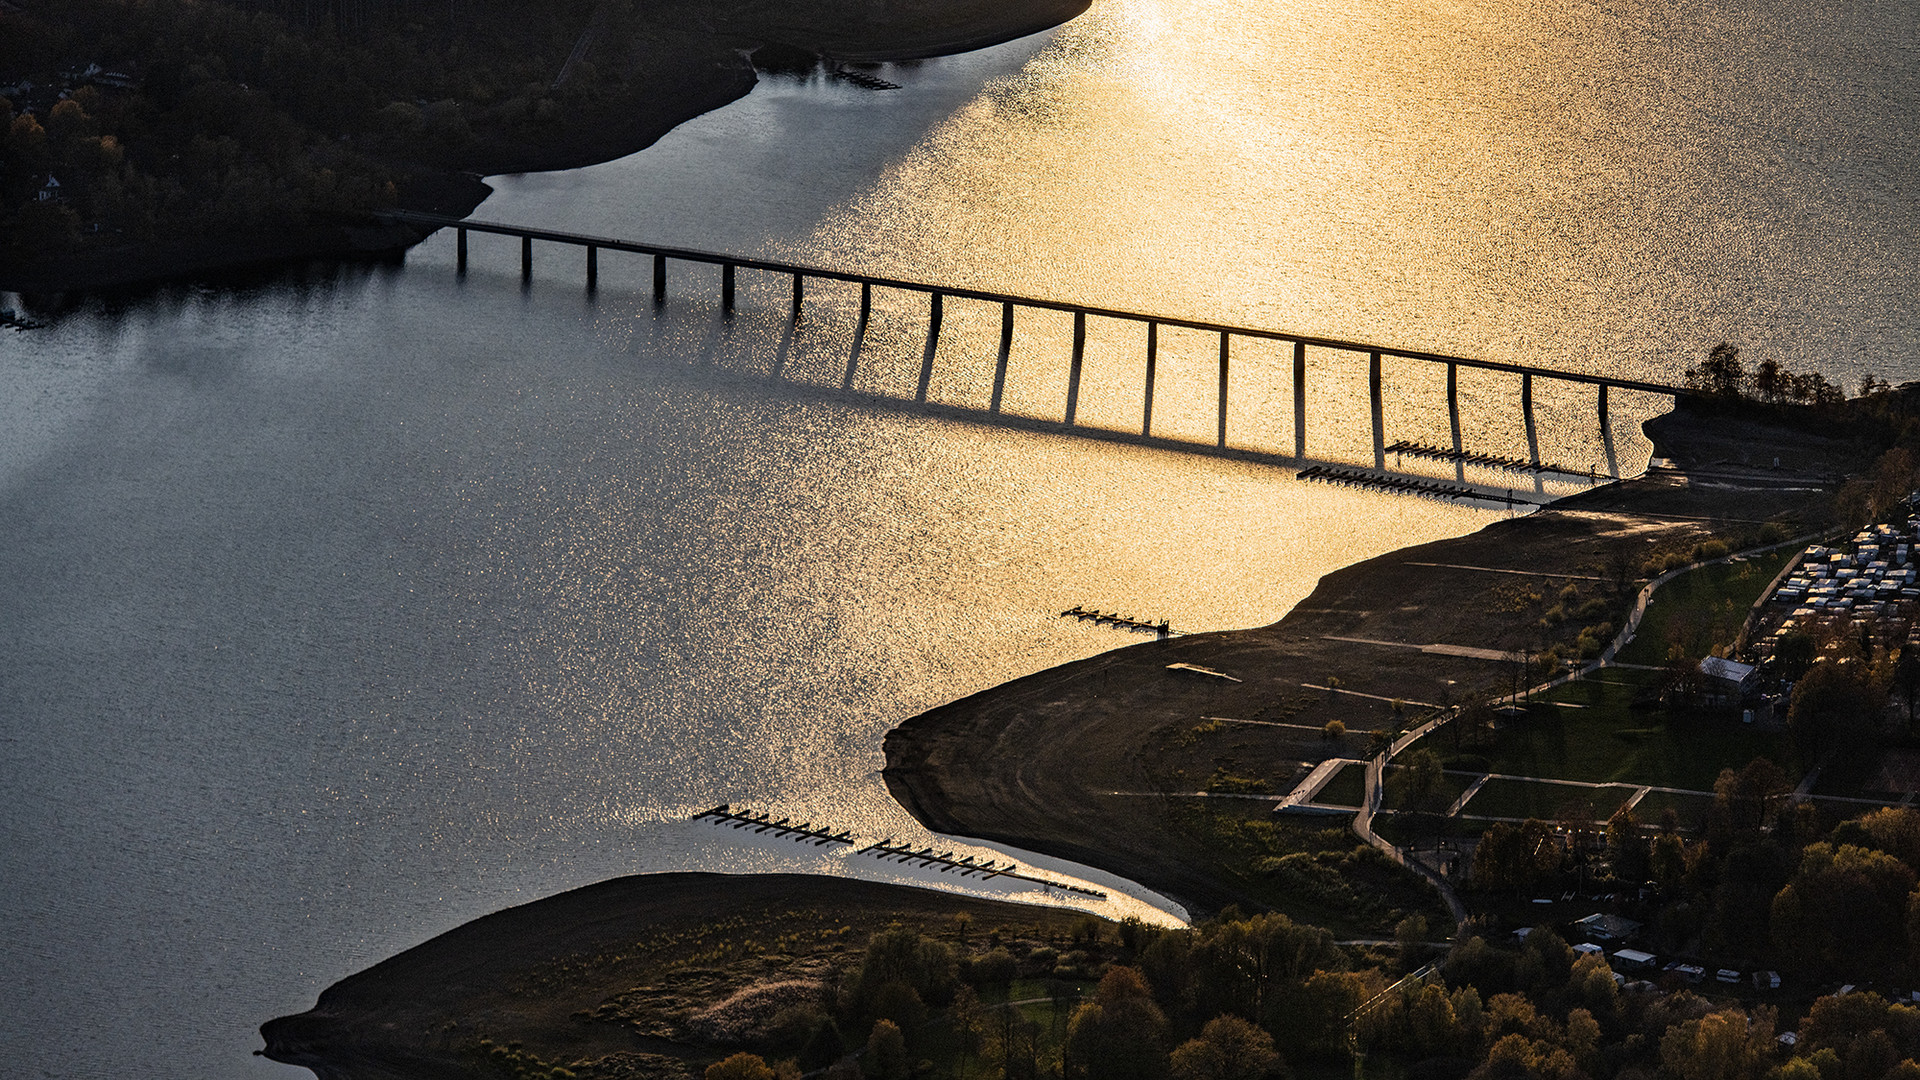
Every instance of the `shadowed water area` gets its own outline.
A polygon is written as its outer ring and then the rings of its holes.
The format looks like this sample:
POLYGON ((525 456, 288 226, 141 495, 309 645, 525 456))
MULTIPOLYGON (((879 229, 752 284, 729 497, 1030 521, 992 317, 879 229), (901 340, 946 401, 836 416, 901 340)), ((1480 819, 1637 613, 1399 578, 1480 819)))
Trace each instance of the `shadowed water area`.
MULTIPOLYGON (((878 781, 881 736, 903 717, 1036 669, 1138 639, 1057 616, 1082 603, 1207 630, 1276 620, 1326 571, 1387 549, 1475 529, 1499 512, 1295 483, 1284 469, 946 419, 834 397, 853 338, 855 294, 823 287, 790 326, 785 281, 742 279, 740 315, 721 323, 715 274, 676 267, 666 307, 654 308, 645 260, 602 256, 599 293, 586 296, 578 253, 542 249, 525 290, 512 241, 476 238, 464 280, 442 233, 390 270, 313 271, 246 288, 180 288, 118 306, 86 302, 45 330, 0 335, 0 780, 2 1055, 22 1076, 301 1075, 250 1056, 261 1019, 302 1009, 339 977, 479 914, 618 873, 672 869, 852 871, 856 863, 681 821, 723 800, 929 843, 878 781)), ((1781 5, 1534 4, 1346 10, 1105 2, 1060 31, 967 56, 880 70, 899 91, 783 76, 630 159, 576 172, 502 178, 479 217, 1527 363, 1669 380, 1718 340, 1846 380, 1920 376, 1915 358, 1913 18, 1893 4, 1808 11, 1781 5)), ((1367 455, 1364 357, 1312 350, 1310 453, 1359 462, 1367 455)), ((1250 345, 1235 357, 1232 431, 1249 445, 1293 446, 1289 356, 1250 345)), ((1134 430, 1142 375, 1138 327, 1092 326, 1080 422, 1134 430)), ((862 351, 859 389, 911 399, 921 359, 925 298, 882 296, 862 351)), ((1205 442, 1214 422, 1213 340, 1163 339, 1155 427, 1205 442)), ((998 311, 949 309, 930 398, 977 407, 991 383, 998 311)), ((1007 382, 1011 412, 1059 416, 1069 320, 1023 318, 1007 382)), ((1443 370, 1398 364, 1388 370, 1387 437, 1444 442, 1443 370)), ((1540 391, 1542 458, 1581 468, 1600 459, 1590 391, 1540 391)), ((1461 375, 1468 447, 1524 454, 1511 378, 1461 375)), ((1659 402, 1614 401, 1622 464, 1646 459, 1635 425, 1659 402)))

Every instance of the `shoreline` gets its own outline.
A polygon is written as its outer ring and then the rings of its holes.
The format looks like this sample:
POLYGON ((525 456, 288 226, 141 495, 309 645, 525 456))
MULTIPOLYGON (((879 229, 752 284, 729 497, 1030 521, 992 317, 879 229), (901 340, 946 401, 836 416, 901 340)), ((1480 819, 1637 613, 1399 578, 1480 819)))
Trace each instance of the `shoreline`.
MULTIPOLYGON (((1501 520, 1465 536, 1404 548, 1326 574, 1311 595, 1270 626, 1138 644, 1029 674, 909 718, 886 736, 884 778, 893 797, 932 832, 1007 844, 1113 873, 1184 904, 1196 922, 1234 904, 1258 911, 1270 906, 1212 852, 1182 834, 1160 799, 1115 799, 1110 784, 1116 751, 1126 768, 1141 769, 1140 748, 1156 749, 1166 721, 1232 715, 1236 696, 1271 694, 1337 656, 1349 658, 1384 596, 1387 618, 1407 621, 1414 602, 1439 600, 1438 619, 1458 626, 1461 577, 1475 572, 1562 574, 1620 540, 1643 552, 1649 542, 1706 536, 1705 523, 1802 508, 1809 479, 1831 480, 1847 461, 1845 444, 1783 429, 1678 410, 1647 422, 1657 453, 1674 461, 1678 472, 1645 475, 1567 497, 1524 517, 1501 520), (1780 453, 1789 471, 1747 469, 1752 486, 1726 485, 1729 446, 1758 459, 1780 453), (1239 685, 1169 674, 1164 665, 1177 659, 1237 673, 1239 685), (1687 470, 1711 471, 1715 483, 1688 484, 1687 470)), ((964 913, 980 928, 1018 923, 1058 930, 1090 917, 1084 910, 1040 906, 907 885, 822 875, 670 873, 617 877, 480 917, 340 980, 322 992, 312 1010, 263 1023, 264 1057, 310 1069, 322 1080, 467 1075, 464 1044, 475 1021, 500 1039, 521 1031, 578 1058, 609 1054, 683 1065, 710 1050, 663 1032, 607 1031, 578 1022, 606 1001, 607 987, 654 985, 673 963, 658 945, 696 928, 725 937, 819 917, 869 929, 902 919, 923 924, 964 913)), ((1362 652, 1372 683, 1360 678, 1337 706, 1343 715, 1382 718, 1386 696, 1488 663, 1413 650, 1384 656, 1362 652)), ((1338 742, 1322 745, 1323 757, 1342 753, 1338 742)), ((1306 711, 1335 699, 1313 695, 1306 711)))
MULTIPOLYGON (((680 125, 746 97, 760 81, 756 58, 766 57, 774 68, 803 58, 812 63, 903 62, 971 52, 1056 28, 1087 10, 1092 0, 1024 0, 1015 11, 983 0, 949 0, 941 9, 905 11, 895 2, 853 12, 752 2, 715 21, 669 7, 663 12, 658 36, 637 47, 648 80, 618 98, 602 100, 541 142, 480 140, 450 158, 389 161, 400 179, 396 209, 465 218, 494 191, 484 177, 589 167, 641 152, 680 125)), ((29 298, 164 285, 217 274, 256 272, 314 260, 395 259, 435 230, 396 224, 306 221, 270 233, 153 245, 126 244, 21 266, 0 266, 0 290, 29 298)))
POLYGON ((1127 878, 1181 903, 1198 920, 1232 905, 1263 905, 1257 877, 1210 847, 1182 817, 1181 800, 1145 794, 1200 787, 1219 755, 1180 744, 1219 720, 1300 729, 1297 736, 1233 745, 1234 773, 1282 777, 1303 774, 1325 758, 1354 755, 1371 732, 1397 726, 1391 702, 1430 703, 1509 678, 1512 663, 1422 651, 1429 642, 1512 650, 1525 647, 1507 619, 1477 616, 1461 598, 1495 595, 1517 574, 1555 582, 1592 575, 1615 554, 1696 543, 1718 528, 1794 511, 1807 500, 1787 483, 1769 495, 1763 483, 1781 475, 1752 470, 1760 490, 1687 483, 1687 471, 1725 468, 1730 445, 1757 461, 1779 454, 1796 476, 1827 481, 1845 471, 1845 454, 1831 441, 1761 424, 1675 410, 1646 422, 1657 456, 1673 460, 1676 472, 1644 475, 1561 498, 1523 517, 1502 520, 1460 537, 1404 548, 1331 572, 1283 618, 1266 626, 1137 644, 1021 677, 909 718, 886 735, 884 778, 893 797, 926 828, 1059 856, 1127 878), (1178 662, 1230 673, 1238 683, 1186 676, 1167 668, 1178 662), (1337 718, 1348 733, 1330 742, 1316 729, 1337 718))
POLYGON ((635 1055, 655 1065, 712 1055, 704 1048, 659 1031, 579 1022, 586 1011, 599 1009, 609 994, 659 981, 662 968, 726 966, 707 957, 716 934, 723 945, 740 926, 778 925, 787 933, 857 950, 866 935, 905 919, 920 927, 965 914, 976 934, 1005 931, 1063 935, 1088 916, 1082 911, 1014 903, 908 886, 821 875, 681 873, 623 875, 470 920, 326 987, 310 1010, 262 1023, 259 1056, 312 1070, 320 1080, 471 1077, 470 1041, 477 1022, 498 1042, 545 1035, 575 1057, 635 1055))

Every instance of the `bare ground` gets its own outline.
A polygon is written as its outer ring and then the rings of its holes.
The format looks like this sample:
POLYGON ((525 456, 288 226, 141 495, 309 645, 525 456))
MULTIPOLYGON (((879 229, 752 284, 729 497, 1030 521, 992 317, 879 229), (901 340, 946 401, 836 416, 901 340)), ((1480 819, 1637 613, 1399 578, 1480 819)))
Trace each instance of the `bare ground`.
MULTIPOLYGON (((1712 535, 1739 537, 1772 518, 1798 533, 1825 516, 1828 491, 1856 456, 1847 443, 1682 411, 1648 422, 1658 455, 1673 459, 1675 468, 1574 496, 1531 516, 1500 521, 1472 535, 1397 551, 1327 575, 1301 605, 1271 626, 1146 643, 1044 671, 915 716, 888 735, 886 776, 892 794, 931 830, 1004 842, 1103 867, 1165 892, 1199 915, 1233 904, 1265 906, 1277 895, 1240 846, 1221 843, 1221 827, 1194 808, 1236 805, 1189 795, 1220 775, 1255 780, 1282 792, 1321 759, 1364 756, 1367 731, 1396 723, 1393 699, 1446 705, 1476 691, 1501 692, 1512 687, 1517 663, 1401 647, 1433 645, 1507 651, 1552 643, 1539 619, 1570 583, 1612 605, 1616 626, 1624 616, 1640 566, 1649 554, 1685 549, 1712 535), (1176 661, 1207 667, 1241 680, 1233 682, 1167 668, 1176 661), (1332 741, 1318 731, 1329 720, 1341 720, 1349 734, 1332 741), (1212 723, 1209 718, 1267 723, 1212 723)), ((1241 801, 1236 813, 1249 821, 1262 815, 1263 804, 1241 801)))

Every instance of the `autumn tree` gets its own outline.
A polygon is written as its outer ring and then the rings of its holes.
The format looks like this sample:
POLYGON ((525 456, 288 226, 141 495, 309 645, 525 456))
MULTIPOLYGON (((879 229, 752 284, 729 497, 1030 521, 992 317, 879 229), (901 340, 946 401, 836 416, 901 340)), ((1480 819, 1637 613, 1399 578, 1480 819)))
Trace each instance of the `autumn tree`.
POLYGON ((705 1080, 775 1080, 777 1073, 758 1055, 741 1051, 707 1067, 704 1074, 705 1080))
POLYGON ((1065 1075, 1076 1080, 1156 1080, 1167 1073, 1167 1056, 1163 1041, 1167 1019, 1153 1000, 1147 983, 1136 969, 1116 965, 1102 979, 1092 1001, 1082 1005, 1071 1015, 1064 1052, 1065 1075))
POLYGON ((1259 1080, 1273 1072, 1280 1060, 1271 1035, 1237 1016, 1224 1015, 1207 1022, 1198 1038, 1190 1040, 1174 1050, 1171 1056, 1171 1072, 1175 1080, 1259 1080))
POLYGON ((1880 969, 1905 954, 1907 900, 1915 885, 1915 871, 1889 854, 1848 844, 1837 847, 1825 842, 1808 845, 1792 881, 1775 896, 1771 911, 1772 937, 1784 960, 1805 970, 1843 972, 1880 969))

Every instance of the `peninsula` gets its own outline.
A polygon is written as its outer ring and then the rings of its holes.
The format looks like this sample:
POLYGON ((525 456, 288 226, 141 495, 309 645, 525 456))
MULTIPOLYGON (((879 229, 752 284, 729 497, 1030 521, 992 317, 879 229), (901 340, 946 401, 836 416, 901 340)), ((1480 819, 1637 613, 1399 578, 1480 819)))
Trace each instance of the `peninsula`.
POLYGON ((857 65, 965 52, 1048 29, 1083 12, 1089 0, 943 1, 741 0, 546 0, 536 11, 500 0, 463 0, 443 6, 346 1, 235 3, 211 0, 21 0, 0 9, 0 291, 39 293, 103 287, 299 258, 393 254, 423 237, 417 226, 374 224, 368 212, 396 208, 463 216, 489 193, 481 175, 586 166, 637 152, 679 124, 747 94, 760 67, 857 72, 857 65))
POLYGON ((265 1024, 266 1055, 308 1067, 327 1080, 393 1076, 874 1077, 1337 1076, 1362 1067, 1435 1080, 1568 1080, 1709 1075, 1725 1080, 1813 1080, 1845 1060, 1881 1080, 1920 1074, 1920 1013, 1888 998, 1920 971, 1908 913, 1920 910, 1920 815, 1861 767, 1907 754, 1884 700, 1909 646, 1904 616, 1847 616, 1810 645, 1791 704, 1717 699, 1694 676, 1698 656, 1743 640, 1810 537, 1893 517, 1860 536, 1906 536, 1916 465, 1899 439, 1915 395, 1883 388, 1841 407, 1777 411, 1702 397, 1648 423, 1658 467, 1460 538, 1391 553, 1332 574, 1275 625, 1145 643, 1028 676, 909 719, 886 739, 888 787, 930 829, 1007 841, 1127 874, 1188 904, 1196 924, 1182 931, 836 879, 645 874, 563 894, 469 924, 338 984, 310 1012, 265 1024), (1361 765, 1416 724, 1427 733, 1386 782, 1393 850, 1473 901, 1458 927, 1425 881, 1348 833, 1361 765), (1694 1056, 1744 1062, 1731 1072, 1695 1073, 1694 1056), (1853 702, 1861 716, 1836 722, 1833 702, 1853 702))

